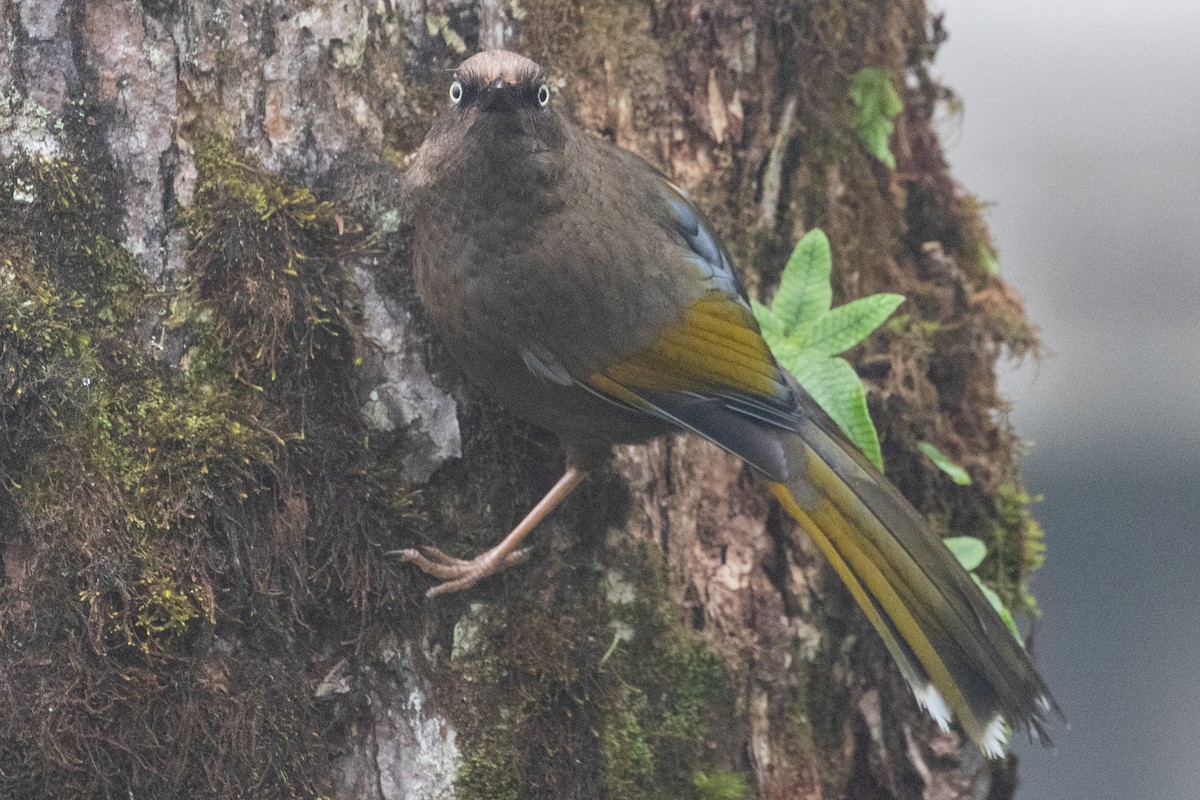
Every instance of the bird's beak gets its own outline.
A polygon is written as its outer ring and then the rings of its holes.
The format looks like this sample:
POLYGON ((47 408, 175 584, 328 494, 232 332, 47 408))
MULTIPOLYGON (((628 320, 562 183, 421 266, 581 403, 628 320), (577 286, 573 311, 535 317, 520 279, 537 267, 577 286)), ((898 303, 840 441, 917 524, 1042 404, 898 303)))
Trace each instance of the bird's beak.
POLYGON ((503 78, 497 78, 483 89, 480 105, 483 110, 493 111, 502 110, 510 110, 515 108, 518 100, 519 88, 509 83, 503 78))

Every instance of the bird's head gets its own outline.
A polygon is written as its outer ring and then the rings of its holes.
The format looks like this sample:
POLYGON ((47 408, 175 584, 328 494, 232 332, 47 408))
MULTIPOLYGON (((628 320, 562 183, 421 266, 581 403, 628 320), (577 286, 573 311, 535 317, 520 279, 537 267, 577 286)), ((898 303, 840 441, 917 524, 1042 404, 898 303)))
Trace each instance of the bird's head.
POLYGON ((548 108, 551 102, 551 91, 540 67, 533 61, 520 55, 505 50, 491 50, 471 56, 459 66, 449 87, 450 108, 464 117, 500 113, 512 113, 533 116, 548 108))
POLYGON ((447 105, 435 121, 417 157, 418 175, 447 176, 462 170, 505 173, 531 168, 545 171, 554 153, 561 150, 565 135, 565 123, 555 109, 553 93, 542 70, 534 61, 509 51, 493 50, 477 54, 464 61, 455 71, 448 88, 447 105))

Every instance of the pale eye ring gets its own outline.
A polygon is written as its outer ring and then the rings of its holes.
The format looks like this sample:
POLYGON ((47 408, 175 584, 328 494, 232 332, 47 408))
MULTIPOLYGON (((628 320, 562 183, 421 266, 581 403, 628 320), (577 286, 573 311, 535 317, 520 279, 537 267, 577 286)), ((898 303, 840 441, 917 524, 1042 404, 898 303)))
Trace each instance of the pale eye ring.
POLYGON ((450 87, 449 93, 450 99, 453 104, 458 104, 462 99, 464 91, 462 85, 459 81, 455 80, 450 87))
POLYGON ((537 95, 538 102, 540 106, 545 107, 550 102, 550 91, 547 85, 543 84, 538 88, 537 95))

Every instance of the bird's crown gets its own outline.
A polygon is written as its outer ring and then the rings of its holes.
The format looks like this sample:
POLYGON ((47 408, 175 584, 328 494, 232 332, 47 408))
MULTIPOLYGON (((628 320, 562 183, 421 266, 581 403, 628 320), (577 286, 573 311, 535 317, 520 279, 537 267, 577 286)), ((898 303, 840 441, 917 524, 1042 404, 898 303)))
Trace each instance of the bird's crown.
POLYGON ((499 81, 507 85, 529 84, 538 81, 542 78, 542 70, 534 61, 513 52, 502 50, 491 50, 476 54, 463 62, 456 71, 456 77, 461 81, 481 86, 491 86, 499 81))

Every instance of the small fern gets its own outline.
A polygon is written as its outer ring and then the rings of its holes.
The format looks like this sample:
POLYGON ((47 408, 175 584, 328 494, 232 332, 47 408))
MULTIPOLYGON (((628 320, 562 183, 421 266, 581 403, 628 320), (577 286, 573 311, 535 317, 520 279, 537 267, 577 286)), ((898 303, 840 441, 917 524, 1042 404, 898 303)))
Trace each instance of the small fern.
POLYGON ((832 260, 829 241, 821 229, 812 229, 798 242, 784 270, 779 288, 770 307, 754 302, 753 307, 765 338, 779 362, 794 375, 799 382, 872 462, 883 468, 878 436, 867 408, 865 388, 854 369, 840 354, 860 343, 883 323, 906 298, 897 294, 876 294, 833 308, 831 281, 832 260))

